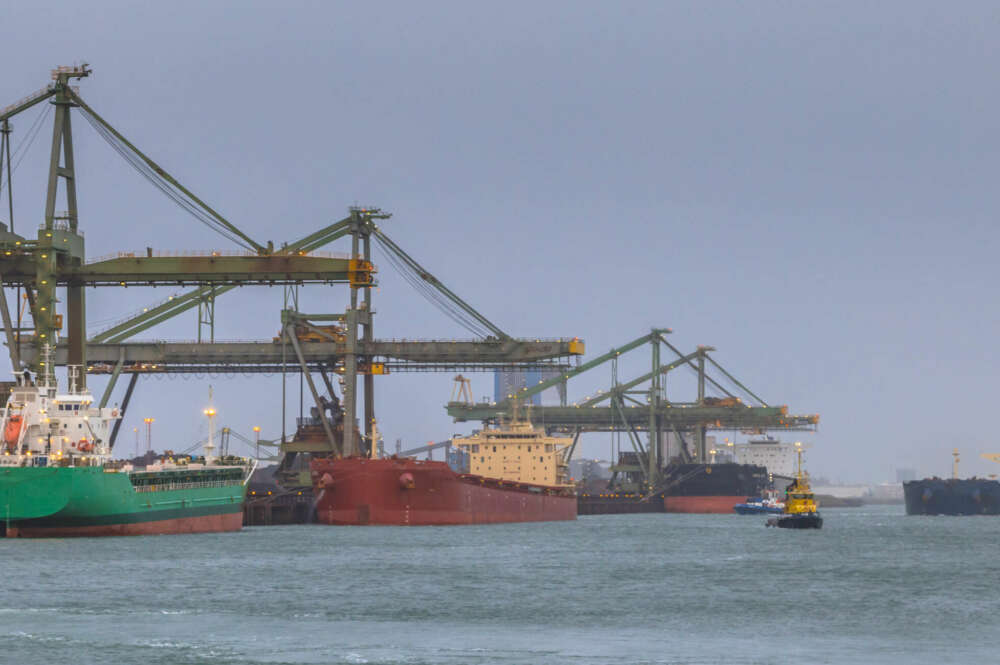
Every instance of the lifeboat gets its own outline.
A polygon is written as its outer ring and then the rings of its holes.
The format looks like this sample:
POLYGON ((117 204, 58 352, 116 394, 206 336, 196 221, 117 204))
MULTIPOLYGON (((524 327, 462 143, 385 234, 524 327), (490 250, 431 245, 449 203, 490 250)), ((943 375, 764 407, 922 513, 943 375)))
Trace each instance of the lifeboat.
POLYGON ((14 451, 20 438, 21 433, 24 426, 22 415, 11 415, 8 419, 4 429, 4 441, 9 451, 14 451))

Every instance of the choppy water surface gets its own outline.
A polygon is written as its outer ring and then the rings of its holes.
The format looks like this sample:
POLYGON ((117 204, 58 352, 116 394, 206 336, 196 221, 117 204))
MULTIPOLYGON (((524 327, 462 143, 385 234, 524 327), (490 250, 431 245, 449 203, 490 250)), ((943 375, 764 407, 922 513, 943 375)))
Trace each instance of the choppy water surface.
POLYGON ((257 527, 235 534, 89 539, 1 541, 0 662, 21 665, 63 663, 227 664, 232 663, 405 663, 409 664, 548 663, 1000 663, 994 635, 1000 618, 1000 518, 906 517, 900 506, 826 510, 823 531, 799 532, 763 528, 764 517, 673 515, 593 516, 566 523, 437 528, 257 527))

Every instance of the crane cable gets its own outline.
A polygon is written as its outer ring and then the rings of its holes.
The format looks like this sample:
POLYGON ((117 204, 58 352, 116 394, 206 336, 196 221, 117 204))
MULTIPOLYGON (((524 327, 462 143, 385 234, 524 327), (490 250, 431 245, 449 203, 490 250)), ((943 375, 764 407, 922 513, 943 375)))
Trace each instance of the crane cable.
POLYGON ((441 293, 428 284, 426 280, 422 278, 418 272, 397 256, 390 246, 382 240, 378 234, 373 234, 377 247, 396 271, 407 282, 422 296, 429 302, 459 325, 478 337, 485 338, 491 333, 488 329, 451 302, 441 293))
POLYGON ((428 285, 419 275, 399 258, 375 236, 381 252, 397 272, 419 293, 433 305, 461 326, 478 336, 485 336, 484 329, 473 320, 463 314, 461 310, 448 303, 444 296, 428 285))
POLYGON ((79 107, 83 116, 99 135, 124 159, 142 176, 182 209, 187 212, 198 221, 241 247, 253 251, 252 247, 203 210, 187 196, 175 188, 171 183, 161 176, 131 149, 108 130, 84 107, 79 107))
MULTIPOLYGON (((44 123, 44 119, 51 113, 52 107, 47 105, 45 108, 41 109, 27 131, 24 138, 18 145, 11 156, 12 160, 16 159, 11 168, 11 175, 13 175, 24 158, 27 154, 29 149, 37 137, 44 123)), ((4 191, 5 181, 0 181, 0 192, 4 191)))
POLYGON ((459 325, 478 337, 486 337, 489 333, 475 321, 465 315, 460 309, 455 307, 441 294, 431 287, 413 271, 390 252, 383 251, 384 255, 397 272, 419 293, 429 302, 459 325))

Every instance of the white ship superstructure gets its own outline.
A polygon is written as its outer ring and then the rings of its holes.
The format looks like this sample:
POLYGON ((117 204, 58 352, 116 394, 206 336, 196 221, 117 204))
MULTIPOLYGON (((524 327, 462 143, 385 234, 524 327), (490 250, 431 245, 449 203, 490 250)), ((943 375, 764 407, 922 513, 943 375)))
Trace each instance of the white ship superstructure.
MULTIPOLYGON (((736 461, 741 464, 750 464, 767 467, 769 473, 773 475, 791 478, 795 476, 796 470, 796 447, 794 443, 784 443, 777 439, 769 436, 756 439, 751 439, 744 443, 735 444, 736 461)), ((809 448, 804 444, 802 448, 809 448)))
POLYGON ((95 405, 92 394, 85 388, 78 388, 79 367, 69 367, 70 388, 68 392, 58 392, 50 372, 40 374, 35 382, 28 372, 19 375, 0 415, 4 439, 0 443, 0 466, 101 466, 110 456, 109 437, 111 426, 120 416, 117 408, 101 408, 95 405))

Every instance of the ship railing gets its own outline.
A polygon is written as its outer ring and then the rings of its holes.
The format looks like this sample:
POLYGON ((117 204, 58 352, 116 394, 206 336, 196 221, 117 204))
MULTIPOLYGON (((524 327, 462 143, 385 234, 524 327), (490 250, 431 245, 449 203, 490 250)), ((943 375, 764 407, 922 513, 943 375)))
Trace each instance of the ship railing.
MULTIPOLYGON (((200 257, 259 257, 259 253, 243 250, 142 250, 138 251, 120 251, 99 256, 87 258, 86 263, 90 264, 122 258, 177 258, 200 257)), ((346 253, 321 250, 314 251, 304 251, 287 254, 278 253, 273 256, 278 258, 289 256, 301 256, 336 259, 351 259, 350 255, 346 253)))
MULTIPOLYGON (((430 342, 453 343, 481 343, 485 341, 490 341, 498 343, 502 341, 494 337, 478 338, 451 338, 444 340, 440 338, 396 338, 380 339, 380 342, 391 343, 411 343, 416 342, 425 343, 430 342)), ((511 338, 512 341, 517 342, 553 343, 562 342, 585 341, 578 337, 531 337, 529 338, 511 338)))
POLYGON ((242 477, 229 480, 180 483, 169 483, 133 486, 134 491, 138 493, 158 492, 178 490, 213 488, 217 488, 242 485, 243 481, 242 477))
POLYGON ((50 84, 26 96, 7 106, 0 109, 0 115, 4 115, 17 107, 30 101, 47 95, 52 91, 56 84, 50 84))

